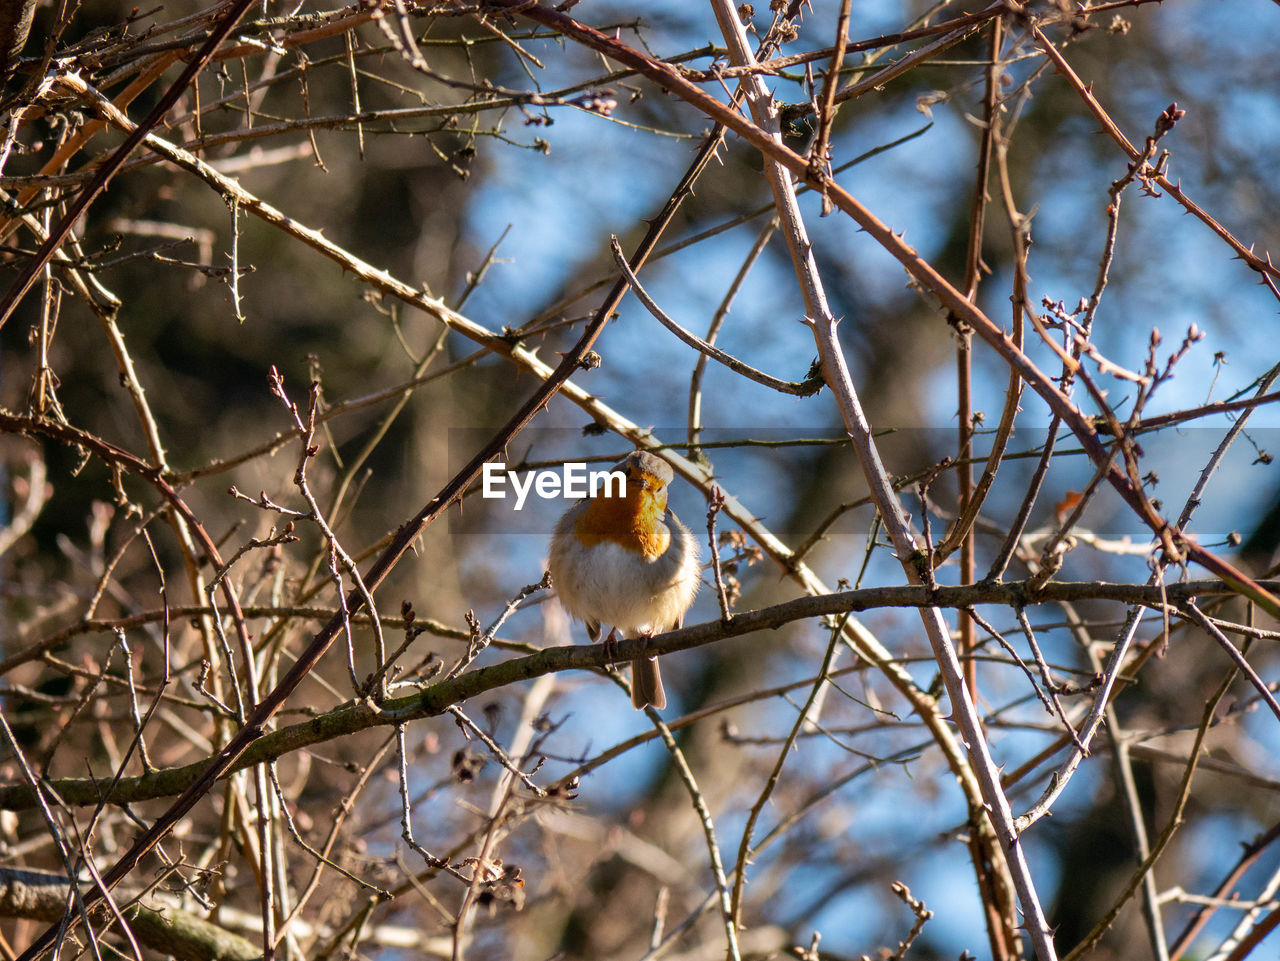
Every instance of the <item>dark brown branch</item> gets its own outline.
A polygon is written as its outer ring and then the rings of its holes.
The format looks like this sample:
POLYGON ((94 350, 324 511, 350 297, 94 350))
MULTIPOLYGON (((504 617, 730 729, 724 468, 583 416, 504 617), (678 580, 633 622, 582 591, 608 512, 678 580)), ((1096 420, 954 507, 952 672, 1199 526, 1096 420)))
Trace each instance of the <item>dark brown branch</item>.
MULTIPOLYGON (((1016 607, 1034 604, 1099 600, 1159 609, 1166 602, 1171 606, 1184 604, 1192 598, 1229 595, 1231 591, 1214 578, 1164 587, 1121 583, 1052 581, 1033 592, 1030 581, 930 588, 922 586, 877 587, 800 598, 758 610, 735 613, 730 624, 713 621, 656 636, 619 641, 608 652, 600 645, 554 647, 438 682, 422 692, 376 705, 368 701, 345 705, 314 718, 263 735, 220 769, 214 779, 310 746, 380 726, 397 725, 443 713, 456 704, 503 687, 557 671, 602 669, 612 662, 646 654, 669 654, 764 630, 773 630, 798 620, 888 608, 932 607, 965 608, 983 604, 1016 607)), ((66 804, 126 803, 172 796, 206 780, 211 763, 206 758, 193 763, 120 780, 105 797, 101 782, 87 778, 54 779, 47 782, 66 804)), ((35 805, 35 796, 28 785, 0 786, 0 809, 25 810, 35 805)), ((1270 589, 1280 588, 1280 582, 1263 582, 1270 589)))

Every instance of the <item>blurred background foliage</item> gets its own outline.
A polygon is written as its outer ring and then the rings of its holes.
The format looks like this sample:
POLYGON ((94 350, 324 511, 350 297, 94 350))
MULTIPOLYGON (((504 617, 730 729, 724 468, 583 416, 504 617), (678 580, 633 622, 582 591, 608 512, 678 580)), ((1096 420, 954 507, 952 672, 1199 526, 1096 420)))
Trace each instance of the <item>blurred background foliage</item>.
MULTIPOLYGON (((399 28, 394 6, 257 5, 158 131, 329 241, 555 365, 614 281, 609 235, 631 250, 690 162, 710 123, 685 103, 531 22, 446 3, 406 7, 426 68, 417 70, 387 39, 399 28)), ((273 366, 298 405, 316 379, 326 417, 307 477, 344 548, 363 565, 535 389, 535 378, 222 198, 196 177, 142 150, 93 206, 66 251, 96 290, 91 310, 62 265, 44 274, 0 331, 0 406, 21 416, 58 418, 156 464, 100 315, 107 303, 150 407, 172 481, 227 558, 284 521, 227 490, 299 509, 290 415, 268 389, 273 366), (49 377, 39 393, 42 329, 49 377)), ((319 877, 281 950, 296 958, 457 956, 529 958, 643 957, 653 934, 668 958, 717 957, 725 951, 701 829, 659 740, 626 750, 550 801, 523 791, 462 724, 435 718, 408 727, 407 787, 386 727, 285 756, 279 778, 300 833, 350 872, 399 895, 386 905, 304 853, 273 820, 284 911, 319 877), (489 895, 425 864, 401 838, 400 804, 407 791, 417 840, 435 854, 518 866, 524 883, 489 895)), ((231 730, 197 684, 203 660, 226 699, 233 684, 207 622, 191 616, 71 632, 74 625, 205 603, 192 586, 212 575, 162 517, 154 489, 63 443, 1 435, 8 530, 0 563, 2 708, 28 760, 46 777, 111 778, 134 735, 126 678, 151 691, 166 666, 174 678, 145 738, 155 767, 197 762, 231 730), (65 630, 42 658, 22 654, 65 630)), ((864 670, 846 675, 789 758, 755 836, 779 832, 749 869, 743 954, 778 955, 819 935, 824 957, 889 956, 912 927, 913 913, 889 888, 900 880, 934 912, 908 957, 991 956, 964 834, 968 811, 923 728, 883 680, 864 670)), ((1140 145, 1170 101, 1188 111, 1166 139, 1170 177, 1258 256, 1280 248, 1280 7, 1265 0, 1179 0, 1078 4, 1026 4, 1123 131, 1140 145)), ((1023 838, 1062 953, 1088 935, 1140 863, 1128 812, 1136 801, 1153 835, 1169 818, 1200 711, 1228 667, 1214 643, 1182 627, 1164 650, 1159 617, 1139 632, 1154 654, 1114 701, 1115 721, 1052 812, 1023 838), (1131 790, 1115 760, 1119 735, 1131 760, 1131 790)), ((1127 192, 1114 256, 1091 342, 1118 365, 1140 370, 1153 327, 1173 351, 1193 322, 1204 334, 1145 410, 1146 417, 1241 395, 1278 363, 1275 291, 1175 201, 1127 192)), ((964 273, 990 45, 989 26, 839 109, 830 145, 838 180, 955 284, 964 273)), ((152 9, 105 1, 35 4, 33 29, 6 81, 5 218, 21 212, 47 228, 123 135, 103 131, 55 171, 45 169, 60 144, 95 117, 88 104, 41 82, 72 70, 115 100, 151 57, 194 49, 224 7, 182 0, 152 9)), ((801 201, 856 385, 896 478, 916 477, 956 451, 956 338, 933 298, 912 287, 896 261, 810 192, 801 201)), ((1009 13, 1000 68, 1010 194, 1031 223, 1029 306, 1089 297, 1103 250, 1109 189, 1129 164, 1009 13)), ((704 450, 720 484, 793 548, 866 489, 828 391, 802 399, 772 393, 711 363, 701 393, 704 450)), ((537 583, 559 503, 484 502, 475 492, 425 534, 377 597, 392 626, 404 601, 437 624, 407 649, 400 684, 423 680, 464 653, 468 610, 486 627, 523 585, 537 583)), ((1279 812, 1276 722, 1239 681, 1225 701, 1180 830, 1155 871, 1167 941, 1196 909, 1176 892, 1208 893, 1279 812)), ((769 219, 771 197, 755 150, 730 136, 665 236, 641 280, 674 320, 704 334, 769 219)), ((564 673, 463 706, 497 742, 545 760, 533 778, 544 787, 652 725, 602 676, 564 673)), ((714 711, 677 733, 733 864, 742 830, 807 688, 714 711)), ((693 354, 628 297, 595 346, 603 363, 574 381, 668 445, 685 444, 693 354)), ((196 810, 167 854, 186 859, 172 897, 252 940, 259 864, 251 789, 238 778, 196 810)), ((669 718, 817 674, 831 631, 815 620, 669 656, 669 718)), ((253 620, 266 684, 287 666, 336 599, 318 531, 299 520, 296 542, 247 552, 232 571, 243 597, 272 611, 253 620)), ((784 243, 773 233, 734 296, 717 344, 781 378, 802 380, 816 356, 784 243)), ((1247 539, 1249 569, 1265 573, 1280 540, 1272 408, 1261 406, 1215 481, 1192 532, 1230 554, 1229 533, 1247 539)), ((656 56, 706 71, 724 51, 711 11, 701 3, 590 0, 569 13, 656 56)), ((1012 772, 1061 734, 1008 657, 992 645, 978 675, 996 759, 1012 772)), ((1107 544, 1076 543, 1061 579, 1144 583, 1149 535, 1104 492, 1081 521, 1107 544)), ((632 445, 561 396, 508 449, 511 464, 620 457, 632 445)), ((986 571, 1026 490, 1050 415, 1030 392, 977 532, 978 577, 986 571)), ((845 512, 806 559, 831 585, 903 582, 865 504, 845 512)), ((1230 419, 1217 415, 1142 439, 1157 492, 1174 515, 1230 419)), ((1015 253, 1000 184, 991 182, 977 303, 1008 326, 1015 253)), ((977 7, 903 0, 857 0, 849 33, 856 41, 945 21, 977 7)), ((927 688, 934 674, 916 613, 885 608, 858 615, 927 688)), ((586 639, 543 591, 502 626, 502 640, 541 647, 586 639)), ((1057 607, 1028 610, 1054 670, 1086 693, 1094 670, 1057 607)), ((38 810, 0 823, 4 865, 64 871, 38 810)), ((801 590, 744 540, 733 573, 742 610, 797 597, 801 590)), ((353 697, 345 655, 336 648, 279 717, 287 725, 353 697)), ((1089 482, 1093 468, 1063 438, 1030 527, 1052 526, 1054 504, 1089 482)), ((1159 950, 1135 898, 1088 958, 1155 958, 1159 950)), ((1005 399, 1006 364, 980 345, 973 354, 981 455, 1005 399)), ((782 55, 827 48, 839 4, 805 3, 782 55)), ((849 54, 842 82, 857 81, 930 38, 849 54)), ((1279 857, 1267 847, 1239 885, 1240 898, 1272 898, 1279 857)), ((87 844, 107 862, 134 829, 109 807, 87 844)), ((1055 767, 1051 753, 1008 787, 1016 814, 1038 797, 1055 767)), ((6 286, 40 243, 28 220, 4 239, 6 286)), ((1124 608, 1095 601, 1078 609, 1099 647, 1115 635, 1124 608)), ((780 102, 802 105, 813 95, 801 64, 768 78, 780 102)), ((1211 957, 1241 915, 1220 911, 1184 957, 1211 957)), ((696 532, 704 531, 705 493, 678 481, 672 504, 696 532)), ((932 483, 935 536, 956 507, 955 481, 944 466, 932 483)), ((180 70, 175 63, 126 110, 141 119, 180 70)), ((3 920, 5 942, 21 951, 44 922, 3 920)), ((368 624, 355 628, 356 674, 374 669, 368 624)), ((1249 651, 1260 675, 1276 677, 1272 637, 1249 651)), ((1010 610, 983 611, 1026 654, 1010 610)), ((1133 385, 1107 379, 1111 404, 1127 416, 1133 385)), ((716 618, 714 592, 705 589, 689 622, 716 618)), ((762 2, 746 14, 760 36, 775 16, 762 2)), ((72 838, 93 808, 57 813, 72 838)), ((4 781, 23 781, 9 747, 0 747, 4 781)), ((156 817, 164 800, 131 805, 133 818, 156 817)), ((1028 350, 1049 371, 1058 363, 1042 343, 1028 350)))

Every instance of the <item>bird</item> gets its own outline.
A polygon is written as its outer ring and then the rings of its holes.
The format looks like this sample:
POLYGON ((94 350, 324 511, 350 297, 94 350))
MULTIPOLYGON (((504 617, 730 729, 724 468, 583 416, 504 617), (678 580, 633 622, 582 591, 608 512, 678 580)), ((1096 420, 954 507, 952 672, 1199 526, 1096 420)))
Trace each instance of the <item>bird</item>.
MULTIPOLYGON (((551 539, 548 567, 561 604, 571 616, 584 622, 592 643, 600 641, 602 623, 612 628, 604 644, 615 643, 615 637, 646 637, 681 627, 700 585, 700 547, 691 533, 667 506, 669 485, 674 475, 670 466, 653 453, 636 450, 613 468, 627 476, 623 496, 589 496, 572 505, 557 522, 551 539)), ((656 655, 632 660, 632 703, 637 709, 666 707, 666 699, 656 655)))

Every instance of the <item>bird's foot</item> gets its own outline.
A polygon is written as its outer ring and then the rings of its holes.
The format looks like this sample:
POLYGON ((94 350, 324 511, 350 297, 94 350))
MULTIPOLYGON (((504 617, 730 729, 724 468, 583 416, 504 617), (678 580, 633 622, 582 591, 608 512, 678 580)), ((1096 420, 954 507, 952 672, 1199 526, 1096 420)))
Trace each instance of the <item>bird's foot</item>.
POLYGON ((611 664, 617 660, 618 641, 616 628, 613 628, 601 643, 603 649, 611 664))

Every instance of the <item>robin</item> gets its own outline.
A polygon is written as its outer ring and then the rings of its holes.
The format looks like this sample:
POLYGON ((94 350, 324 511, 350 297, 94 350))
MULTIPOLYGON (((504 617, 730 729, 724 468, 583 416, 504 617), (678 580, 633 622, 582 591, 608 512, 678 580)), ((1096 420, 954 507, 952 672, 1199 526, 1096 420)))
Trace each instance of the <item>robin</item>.
MULTIPOLYGON (((672 467, 652 453, 637 450, 613 468, 626 473, 625 495, 587 497, 570 508, 557 523, 551 540, 549 568, 562 605, 574 617, 585 622, 591 642, 599 642, 602 622, 613 627, 605 643, 613 643, 616 637, 646 637, 680 627, 699 587, 700 549, 687 527, 667 508, 668 486, 673 476, 672 467)), ((667 703, 655 655, 632 660, 632 703, 638 710, 650 705, 661 710, 667 703)))

